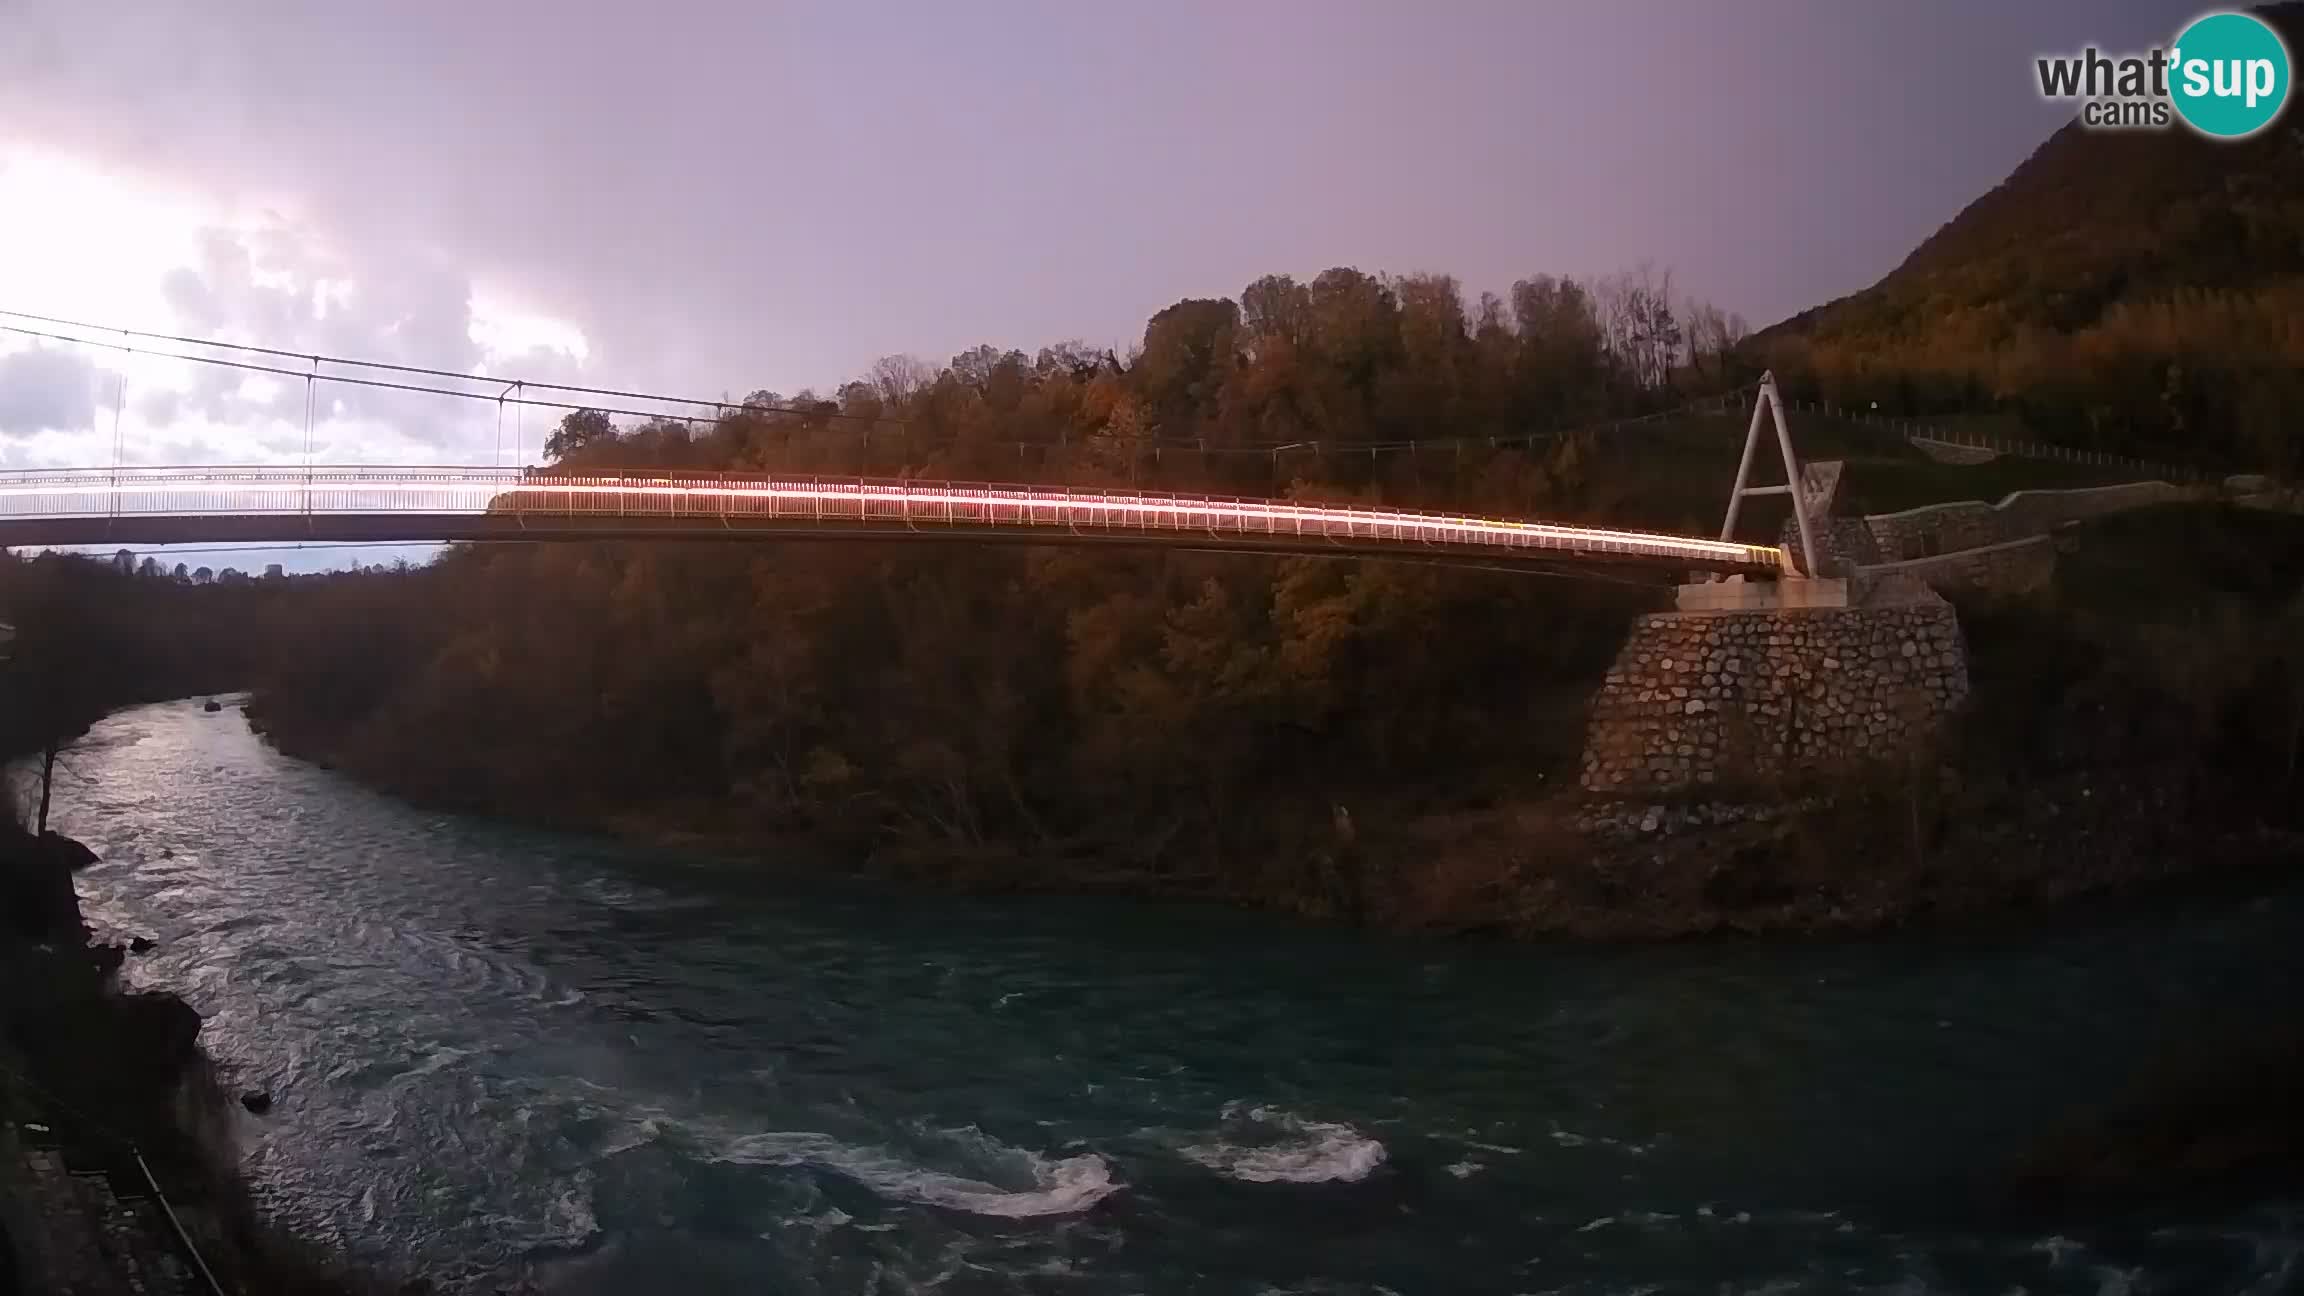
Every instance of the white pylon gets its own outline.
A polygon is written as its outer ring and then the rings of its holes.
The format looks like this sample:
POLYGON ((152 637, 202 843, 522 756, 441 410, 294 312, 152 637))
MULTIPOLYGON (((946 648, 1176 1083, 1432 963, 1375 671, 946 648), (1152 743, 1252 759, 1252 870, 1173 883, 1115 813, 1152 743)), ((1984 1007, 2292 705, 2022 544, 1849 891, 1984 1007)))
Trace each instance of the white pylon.
POLYGON ((1744 497, 1786 494, 1790 499, 1800 541, 1799 571, 1787 571, 1787 575, 1797 578, 1819 576, 1817 553, 1806 494, 1802 488, 1802 468, 1795 454, 1783 406, 1771 371, 1763 373, 1746 439, 1727 509, 1720 539, 1731 540, 1744 497), (1755 453, 1761 439, 1764 422, 1771 415, 1786 474, 1786 485, 1753 487, 1748 484, 1755 453))

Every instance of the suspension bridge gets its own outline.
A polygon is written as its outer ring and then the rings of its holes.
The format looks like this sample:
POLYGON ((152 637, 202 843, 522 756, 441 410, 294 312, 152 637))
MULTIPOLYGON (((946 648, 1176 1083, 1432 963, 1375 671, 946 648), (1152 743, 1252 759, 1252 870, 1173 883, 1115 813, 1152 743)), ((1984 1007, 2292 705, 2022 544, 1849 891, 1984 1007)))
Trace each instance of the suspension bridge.
POLYGON ((1411 557, 1449 564, 1556 568, 1564 564, 1608 564, 1762 576, 1784 575, 1790 566, 1782 548, 1704 538, 1522 520, 1284 500, 936 481, 658 474, 575 475, 528 468, 418 467, 187 466, 28 470, 0 473, 0 546, 128 544, 604 540, 928 539, 1151 546, 1202 550, 1411 557))
MULTIPOLYGON (((1410 558, 1446 564, 1560 570, 1629 566, 1710 575, 1797 576, 1814 570, 1806 513, 1795 498, 1801 551, 1734 540, 1735 500, 1792 488, 1747 486, 1766 408, 1774 408, 1787 481, 1800 479, 1772 380, 1763 380, 1726 524, 1717 539, 1587 525, 1287 499, 895 478, 719 474, 548 467, 317 465, 313 451, 321 386, 494 404, 500 459, 507 410, 614 413, 692 427, 737 413, 856 418, 820 405, 803 410, 495 378, 411 365, 293 353, 280 349, 93 325, 0 309, 0 332, 31 339, 217 368, 261 382, 302 384, 305 457, 298 465, 127 465, 121 420, 128 380, 120 369, 113 394, 113 463, 108 466, 0 471, 0 546, 60 546, 594 540, 936 539, 1410 558)), ((1409 443, 1364 446, 1368 453, 1419 447, 1409 443)), ((514 457, 525 449, 515 421, 514 457)))

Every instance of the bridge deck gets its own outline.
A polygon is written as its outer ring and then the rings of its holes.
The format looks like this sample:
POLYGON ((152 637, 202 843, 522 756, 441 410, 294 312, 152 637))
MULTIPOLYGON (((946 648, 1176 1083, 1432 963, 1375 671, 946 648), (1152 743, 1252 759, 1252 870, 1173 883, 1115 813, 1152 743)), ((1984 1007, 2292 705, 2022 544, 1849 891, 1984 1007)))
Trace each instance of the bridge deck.
POLYGON ((582 476, 483 468, 138 468, 0 472, 0 545, 56 545, 254 542, 661 538, 948 538, 1053 543, 1103 542, 1206 549, 1420 556, 1441 561, 1557 565, 1584 561, 1779 575, 1786 563, 1777 547, 1633 531, 1309 502, 951 482, 629 474, 582 476))

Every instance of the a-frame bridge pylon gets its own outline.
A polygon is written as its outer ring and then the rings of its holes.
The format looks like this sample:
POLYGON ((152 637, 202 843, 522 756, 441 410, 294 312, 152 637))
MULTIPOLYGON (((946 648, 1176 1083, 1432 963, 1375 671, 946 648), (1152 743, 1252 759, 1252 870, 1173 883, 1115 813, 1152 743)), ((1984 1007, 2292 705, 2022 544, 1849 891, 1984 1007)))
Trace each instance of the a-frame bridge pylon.
POLYGON ((1746 496, 1788 495, 1796 522, 1800 547, 1798 570, 1785 572, 1790 578, 1810 578, 1821 575, 1809 504, 1803 485, 1802 468, 1794 449, 1783 404, 1771 370, 1761 377, 1751 422, 1727 508, 1720 539, 1732 538, 1742 502, 1746 496), (1786 476, 1785 485, 1756 487, 1748 485, 1756 451, 1760 445, 1764 424, 1772 421, 1786 476))

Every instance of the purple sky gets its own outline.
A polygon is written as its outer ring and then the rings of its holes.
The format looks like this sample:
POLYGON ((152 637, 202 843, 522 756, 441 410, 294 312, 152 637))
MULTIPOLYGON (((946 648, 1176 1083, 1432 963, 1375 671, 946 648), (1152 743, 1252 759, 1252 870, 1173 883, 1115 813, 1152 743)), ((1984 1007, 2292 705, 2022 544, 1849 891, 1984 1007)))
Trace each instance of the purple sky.
MULTIPOLYGON (((355 277, 487 278, 584 331, 598 378, 709 390, 828 388, 889 351, 941 359, 979 340, 1026 347, 1073 336, 1126 343, 1150 312, 1182 296, 1231 294, 1260 272, 1448 270, 1475 292, 1535 271, 1592 273, 1648 258, 1676 268, 1682 286, 1762 323, 1866 284, 2031 150, 2065 115, 2035 99, 2029 56, 2094 41, 2126 49, 2167 35, 2194 10, 2166 3, 1698 3, 1246 3, 909 5, 417 0, 355 6, 280 0, 9 0, 0 5, 0 146, 12 139, 242 201, 292 200, 309 227, 344 248, 355 277)), ((461 362, 457 337, 439 337, 438 358, 461 362)))
MULTIPOLYGON (((399 362, 716 395, 832 388, 891 352, 941 361, 981 341, 1027 349, 1070 338, 1126 348, 1151 313, 1182 297, 1233 295, 1260 273, 1447 271, 1475 295, 1533 273, 1596 275, 1648 260, 1676 271, 1677 287, 1763 324, 1871 283, 2071 115, 2036 98, 2033 55, 2163 42, 2198 11, 2187 4, 2108 0, 1853 2, 1849 0, 1505 0, 1417 5, 1352 0, 1169 0, 1156 4, 775 4, 751 0, 318 2, 293 0, 0 0, 0 307, 399 362)), ((305 439, 302 389, 0 337, 0 467, 106 462, 115 402, 129 462, 293 460, 305 439)), ((319 408, 315 455, 336 461, 491 462, 491 416, 469 406, 358 394, 319 408)))

